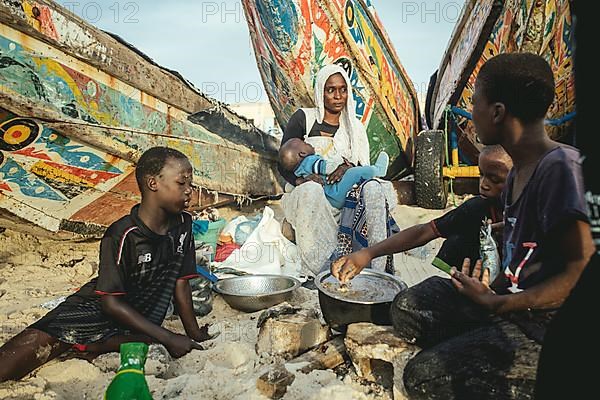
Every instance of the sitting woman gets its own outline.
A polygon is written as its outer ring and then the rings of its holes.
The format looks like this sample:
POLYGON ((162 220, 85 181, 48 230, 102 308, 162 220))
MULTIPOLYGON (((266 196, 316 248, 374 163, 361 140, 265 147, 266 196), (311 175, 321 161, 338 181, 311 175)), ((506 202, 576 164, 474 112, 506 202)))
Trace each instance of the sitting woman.
MULTIPOLYGON (((293 114, 284 131, 282 145, 291 139, 298 138, 313 146, 317 154, 326 160, 343 158, 344 162, 328 175, 325 183, 319 173, 300 178, 280 166, 279 171, 289 184, 282 199, 285 218, 295 230, 295 238, 305 273, 315 275, 329 267, 329 260, 335 252, 333 259, 379 242, 398 230, 388 212, 397 205, 397 198, 390 181, 368 180, 349 192, 346 206, 340 210, 333 207, 326 198, 323 185, 340 182, 346 171, 352 167, 370 165, 369 144, 365 128, 355 115, 355 104, 352 95, 352 86, 344 69, 337 65, 329 65, 322 68, 317 75, 315 86, 315 108, 301 108, 293 114)), ((375 270, 393 272, 392 257, 382 257, 372 261, 371 266, 375 270)))

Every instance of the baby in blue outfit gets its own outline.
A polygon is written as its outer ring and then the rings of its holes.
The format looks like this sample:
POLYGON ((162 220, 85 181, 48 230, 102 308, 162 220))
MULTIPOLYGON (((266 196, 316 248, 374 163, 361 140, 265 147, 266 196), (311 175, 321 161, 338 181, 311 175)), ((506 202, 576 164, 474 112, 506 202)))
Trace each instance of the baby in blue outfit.
MULTIPOLYGON (((326 177, 334 171, 343 161, 343 159, 336 163, 326 160, 321 156, 315 153, 314 147, 298 138, 293 138, 284 143, 281 147, 279 153, 279 160, 280 164, 284 170, 293 172, 295 176, 304 178, 314 174, 321 176, 324 182, 326 182, 326 177)), ((328 200, 333 207, 340 209, 344 206, 347 193, 356 184, 363 180, 369 180, 375 177, 383 177, 387 172, 389 161, 389 157, 386 152, 381 152, 373 166, 362 166, 352 167, 347 170, 340 181, 332 184, 323 184, 324 192, 328 200)))

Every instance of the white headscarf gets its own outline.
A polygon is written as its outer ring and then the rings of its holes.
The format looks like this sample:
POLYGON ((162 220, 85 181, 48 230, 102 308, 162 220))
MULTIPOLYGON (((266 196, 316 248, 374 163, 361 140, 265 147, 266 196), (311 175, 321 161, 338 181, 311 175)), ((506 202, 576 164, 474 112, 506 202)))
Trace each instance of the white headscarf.
POLYGON ((340 126, 334 138, 337 147, 342 147, 338 150, 348 155, 347 159, 354 164, 370 165, 370 155, 369 144, 365 128, 361 122, 356 118, 355 109, 355 104, 352 92, 352 85, 344 69, 340 65, 333 64, 323 67, 317 74, 315 85, 315 101, 317 108, 317 122, 322 123, 325 115, 324 96, 324 92, 326 81, 333 75, 338 73, 342 75, 346 83, 348 91, 347 103, 341 114, 340 121, 340 126), (347 146, 347 150, 342 148, 347 146))

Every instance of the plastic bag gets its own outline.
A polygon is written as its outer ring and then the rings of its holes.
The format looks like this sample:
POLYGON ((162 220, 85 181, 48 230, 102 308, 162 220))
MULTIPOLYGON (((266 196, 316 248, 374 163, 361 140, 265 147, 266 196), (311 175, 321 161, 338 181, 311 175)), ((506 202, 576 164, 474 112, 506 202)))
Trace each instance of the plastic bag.
POLYGON ((227 267, 253 274, 273 274, 293 276, 299 279, 305 279, 301 273, 300 260, 296 245, 291 242, 282 235, 281 230, 281 224, 275 219, 273 210, 269 207, 265 207, 261 218, 256 227, 246 239, 241 248, 234 251, 220 266, 227 267))
POLYGON ((490 283, 494 281, 500 273, 501 269, 501 262, 496 243, 492 235, 492 229, 491 222, 484 220, 480 229, 480 253, 482 260, 482 267, 489 270, 490 277, 490 283))
POLYGON ((247 239, 252 233, 256 228, 262 219, 262 215, 259 214, 254 217, 238 224, 236 228, 235 233, 234 240, 236 244, 241 245, 245 243, 247 239))

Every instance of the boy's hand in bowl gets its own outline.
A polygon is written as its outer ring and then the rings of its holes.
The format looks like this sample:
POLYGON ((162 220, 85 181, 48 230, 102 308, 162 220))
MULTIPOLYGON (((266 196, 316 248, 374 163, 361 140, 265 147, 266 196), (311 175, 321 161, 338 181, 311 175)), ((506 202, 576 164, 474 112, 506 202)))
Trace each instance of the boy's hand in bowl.
POLYGON ((362 249, 362 250, 340 258, 332 263, 331 270, 332 275, 338 279, 341 284, 345 284, 351 280, 363 270, 372 261, 372 257, 367 249, 362 249))

